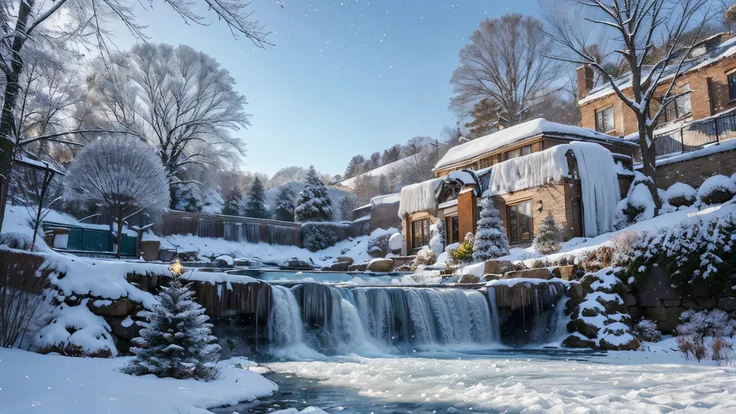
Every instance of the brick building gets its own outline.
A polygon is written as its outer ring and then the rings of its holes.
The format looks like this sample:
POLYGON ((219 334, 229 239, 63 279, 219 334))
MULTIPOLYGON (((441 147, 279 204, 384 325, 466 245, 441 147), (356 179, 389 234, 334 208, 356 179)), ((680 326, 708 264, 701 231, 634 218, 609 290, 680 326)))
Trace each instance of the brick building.
MULTIPOLYGON (((683 94, 667 107, 660 117, 655 135, 662 139, 655 139, 658 157, 677 152, 686 152, 720 140, 736 137, 732 118, 719 122, 711 121, 707 126, 702 122, 687 128, 692 121, 707 120, 736 108, 736 39, 730 33, 720 33, 700 42, 683 63, 681 75, 676 82, 672 94, 683 94)), ((615 136, 637 139, 638 128, 634 112, 625 105, 606 80, 595 86, 595 72, 590 66, 577 67, 578 95, 583 127, 615 136)), ((659 110, 658 102, 669 86, 671 79, 665 76, 656 90, 652 111, 659 110)), ((619 77, 616 82, 625 95, 631 96, 630 72, 619 77)), ((674 72, 676 64, 671 66, 667 71, 674 72)))
POLYGON ((562 230, 565 241, 577 236, 593 236, 611 230, 613 215, 611 209, 620 199, 620 182, 627 189, 634 157, 638 152, 638 144, 583 128, 558 124, 539 118, 474 140, 451 149, 435 166, 434 171, 437 178, 402 188, 399 211, 405 233, 407 253, 415 252, 429 242, 431 224, 443 219, 445 225, 447 244, 461 241, 466 233, 475 231, 479 213, 478 209, 480 197, 492 197, 506 228, 510 243, 515 246, 529 245, 543 217, 550 211, 562 230))

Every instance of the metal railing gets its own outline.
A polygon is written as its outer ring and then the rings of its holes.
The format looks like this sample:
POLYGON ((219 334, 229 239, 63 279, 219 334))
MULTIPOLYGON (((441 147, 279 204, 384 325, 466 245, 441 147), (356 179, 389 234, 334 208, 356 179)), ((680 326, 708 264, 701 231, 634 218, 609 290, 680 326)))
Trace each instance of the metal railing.
POLYGON ((691 122, 677 129, 655 135, 654 138, 655 152, 657 158, 695 151, 700 149, 709 144, 717 143, 724 140, 736 138, 736 111, 729 111, 728 113, 701 120, 691 122))

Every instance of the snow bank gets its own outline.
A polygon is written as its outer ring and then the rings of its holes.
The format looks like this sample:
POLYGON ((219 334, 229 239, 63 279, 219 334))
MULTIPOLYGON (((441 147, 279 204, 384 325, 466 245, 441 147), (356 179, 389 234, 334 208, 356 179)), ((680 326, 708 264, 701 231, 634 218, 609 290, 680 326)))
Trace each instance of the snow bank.
POLYGON ((35 335, 33 341, 34 346, 40 349, 57 346, 63 347, 63 344, 76 345, 82 348, 86 355, 105 354, 112 356, 117 356, 117 351, 111 335, 111 328, 103 317, 95 315, 87 306, 87 298, 80 305, 71 307, 62 305, 60 310, 56 310, 50 323, 40 329, 35 335))
POLYGON ((218 365, 222 368, 220 378, 210 382, 156 377, 152 375, 137 377, 118 372, 130 358, 101 359, 97 358, 75 358, 56 355, 42 355, 19 350, 0 348, 0 413, 47 413, 62 414, 95 413, 121 414, 140 413, 175 414, 179 413, 208 414, 208 408, 235 404, 271 395, 278 388, 275 384, 247 368, 251 363, 243 358, 221 361, 218 365))
POLYGON ((666 195, 668 201, 675 197, 682 197, 688 199, 695 199, 697 193, 695 189, 689 185, 682 183, 678 182, 670 186, 666 191, 666 195))
POLYGON ((464 144, 451 148, 436 165, 435 169, 447 167, 482 155, 496 150, 504 146, 543 134, 575 139, 576 138, 596 141, 618 142, 627 145, 633 145, 633 143, 585 128, 561 124, 548 121, 542 118, 537 118, 473 140, 464 144))
POLYGON ((437 178, 406 186, 401 191, 401 197, 398 215, 402 218, 407 214, 422 211, 431 211, 436 210, 437 206, 436 191, 444 180, 444 177, 437 178))
POLYGON ((555 146, 547 150, 508 160, 492 167, 490 186, 490 194, 500 194, 538 187, 560 180, 570 174, 566 153, 572 149, 577 161, 581 182, 584 211, 584 231, 588 238, 612 230, 616 213, 616 206, 620 198, 617 174, 618 169, 610 152, 599 144, 580 142, 555 146))

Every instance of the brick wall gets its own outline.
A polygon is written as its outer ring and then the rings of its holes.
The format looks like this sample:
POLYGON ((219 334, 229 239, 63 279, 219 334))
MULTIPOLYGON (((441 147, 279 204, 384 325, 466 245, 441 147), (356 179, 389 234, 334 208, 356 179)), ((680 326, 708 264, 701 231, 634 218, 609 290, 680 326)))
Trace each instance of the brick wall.
POLYGON ((727 151, 689 160, 669 164, 657 167, 656 174, 658 186, 665 190, 674 183, 679 182, 685 183, 696 189, 708 178, 714 175, 720 174, 730 176, 736 172, 736 151, 727 151))

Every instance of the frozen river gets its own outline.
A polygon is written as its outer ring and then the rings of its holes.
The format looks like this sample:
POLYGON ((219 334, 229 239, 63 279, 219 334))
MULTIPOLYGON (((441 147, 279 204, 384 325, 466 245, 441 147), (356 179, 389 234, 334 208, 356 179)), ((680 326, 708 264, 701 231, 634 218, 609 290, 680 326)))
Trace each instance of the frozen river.
POLYGON ((330 413, 364 413, 499 412, 518 413, 554 412, 561 413, 582 412, 620 413, 665 412, 736 412, 736 368, 681 362, 677 353, 666 350, 657 352, 619 352, 606 355, 538 352, 540 351, 459 353, 454 352, 420 353, 407 357, 373 358, 351 357, 332 357, 319 361, 272 362, 263 364, 274 373, 269 377, 281 387, 272 400, 232 407, 217 412, 263 413, 278 409, 318 406, 330 413))

